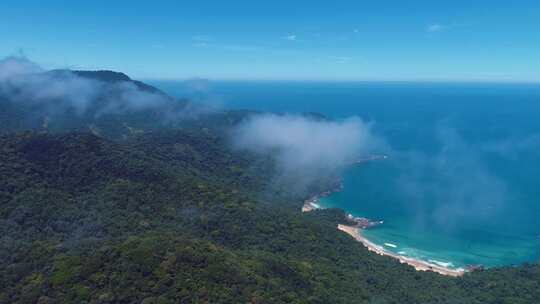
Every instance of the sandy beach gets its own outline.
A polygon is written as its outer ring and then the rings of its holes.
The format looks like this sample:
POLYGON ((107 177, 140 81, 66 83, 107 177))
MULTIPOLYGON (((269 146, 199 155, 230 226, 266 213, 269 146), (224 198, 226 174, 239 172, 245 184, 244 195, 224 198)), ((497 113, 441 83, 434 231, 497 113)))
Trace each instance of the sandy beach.
POLYGON ((302 208, 302 212, 308 212, 312 211, 316 209, 320 209, 320 206, 314 201, 309 200, 305 202, 302 208))
POLYGON ((337 192, 342 191, 343 187, 342 183, 341 183, 332 189, 312 196, 308 199, 304 201, 304 203, 302 207, 302 212, 307 212, 312 211, 317 209, 321 209, 321 207, 319 204, 319 199, 330 195, 333 193, 337 192))
MULTIPOLYGON (((388 256, 396 259, 403 263, 413 266, 418 271, 432 271, 444 275, 456 277, 463 275, 466 271, 462 269, 453 269, 425 261, 403 256, 384 249, 383 246, 379 246, 365 238, 362 234, 358 226, 351 226, 339 224, 338 229, 348 234, 368 248, 369 250, 378 254, 388 256)), ((331 191, 324 192, 318 195, 313 196, 305 201, 302 207, 302 212, 308 212, 322 208, 319 204, 319 199, 332 193, 341 190, 343 186, 341 184, 338 188, 331 191)), ((387 159, 386 155, 382 156, 378 156, 357 162, 383 159, 387 159)))
POLYGON ((338 229, 348 234, 368 248, 369 250, 381 255, 389 256, 393 258, 398 259, 401 263, 405 263, 412 266, 419 271, 432 271, 444 275, 456 277, 463 275, 466 272, 463 270, 452 269, 424 261, 411 258, 403 256, 390 252, 386 250, 381 246, 377 245, 363 237, 359 229, 356 227, 338 224, 338 229))

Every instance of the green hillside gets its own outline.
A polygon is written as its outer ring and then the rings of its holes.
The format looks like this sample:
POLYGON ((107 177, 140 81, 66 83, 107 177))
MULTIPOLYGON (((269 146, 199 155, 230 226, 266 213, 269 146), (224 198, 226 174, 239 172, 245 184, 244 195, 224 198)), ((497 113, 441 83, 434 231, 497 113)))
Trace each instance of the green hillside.
MULTIPOLYGON (((343 211, 332 209, 301 214, 302 199, 310 193, 292 193, 271 182, 274 168, 272 159, 231 149, 226 136, 228 129, 243 119, 250 112, 220 112, 172 126, 167 124, 156 126, 145 112, 97 117, 91 116, 70 122, 77 127, 72 129, 59 124, 54 128, 33 127, 13 115, 0 138, 0 303, 346 303, 537 303, 540 298, 540 267, 534 264, 471 273, 459 278, 446 277, 433 273, 419 272, 390 258, 372 254, 352 238, 336 229, 337 224, 345 220, 343 211), (103 132, 93 132, 87 127, 92 124, 103 132)), ((26 114, 15 104, 5 99, 0 112, 26 114)), ((326 188, 330 181, 321 181, 308 190, 315 192, 326 188)))

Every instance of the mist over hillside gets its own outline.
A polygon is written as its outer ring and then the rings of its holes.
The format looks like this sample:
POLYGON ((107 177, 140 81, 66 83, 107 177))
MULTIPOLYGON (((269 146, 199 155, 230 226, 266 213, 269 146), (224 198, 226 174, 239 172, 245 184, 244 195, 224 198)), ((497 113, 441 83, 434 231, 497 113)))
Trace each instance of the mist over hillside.
POLYGON ((206 107, 202 104, 196 105, 186 100, 180 100, 173 98, 156 88, 139 81, 133 80, 123 73, 108 71, 87 71, 57 70, 47 71, 25 58, 9 57, 0 61, 0 101, 4 110, 1 114, 3 131, 24 129, 57 131, 62 130, 76 130, 89 131, 99 134, 103 132, 110 137, 126 136, 141 129, 154 129, 165 126, 175 126, 202 116, 214 113, 215 109, 206 107))
POLYGON ((331 120, 316 114, 279 114, 199 108, 188 101, 173 99, 158 89, 131 79, 123 73, 107 71, 45 71, 29 61, 19 58, 7 58, 0 65, 0 291, 0 303, 368 303, 533 303, 538 298, 540 269, 536 264, 474 272, 456 279, 429 272, 420 272, 391 258, 371 253, 359 243, 336 229, 338 224, 350 224, 342 209, 319 210, 304 214, 300 212, 304 200, 333 186, 341 171, 360 156, 387 149, 384 140, 372 132, 370 123, 357 118, 331 120))

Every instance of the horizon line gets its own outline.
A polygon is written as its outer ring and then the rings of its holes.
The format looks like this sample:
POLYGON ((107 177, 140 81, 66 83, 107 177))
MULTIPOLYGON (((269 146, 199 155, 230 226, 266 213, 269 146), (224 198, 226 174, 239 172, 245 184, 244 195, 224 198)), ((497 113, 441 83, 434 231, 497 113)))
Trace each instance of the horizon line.
POLYGON ((335 79, 313 78, 298 79, 293 78, 289 79, 285 78, 223 78, 201 77, 186 77, 170 78, 148 77, 144 77, 140 78, 136 78, 142 81, 161 81, 182 82, 186 81, 199 80, 221 82, 290 82, 335 83, 427 83, 439 83, 472 84, 517 84, 540 85, 540 79, 507 79, 460 79, 456 78, 440 79, 421 78, 411 79, 378 79, 374 78, 370 79, 335 79))

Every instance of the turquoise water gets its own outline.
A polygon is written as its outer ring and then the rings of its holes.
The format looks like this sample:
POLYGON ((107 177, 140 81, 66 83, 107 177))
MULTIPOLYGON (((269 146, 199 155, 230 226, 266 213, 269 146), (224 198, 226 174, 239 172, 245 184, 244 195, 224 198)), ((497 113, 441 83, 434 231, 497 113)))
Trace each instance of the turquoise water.
MULTIPOLYGON (((374 123, 373 132, 387 143, 379 152, 388 154, 390 158, 347 169, 344 173, 344 191, 323 199, 321 203, 326 207, 339 207, 356 216, 363 216, 386 221, 384 225, 366 232, 367 238, 381 245, 392 244, 396 247, 385 246, 388 250, 410 256, 446 263, 458 268, 470 264, 482 264, 489 267, 538 261, 540 254, 540 128, 540 85, 512 84, 374 83, 265 82, 213 82, 207 92, 196 92, 195 98, 217 100, 229 108, 242 108, 282 112, 318 112, 337 119, 355 115, 374 123)), ((157 83, 157 85, 178 96, 194 94, 180 83, 157 83)))
MULTIPOLYGON (((471 264, 482 264, 488 266, 497 266, 520 263, 526 261, 535 261, 539 255, 539 240, 534 226, 529 229, 523 221, 529 221, 533 226, 536 219, 523 213, 513 202, 487 217, 482 217, 476 221, 467 216, 454 218, 456 225, 449 227, 437 222, 437 218, 431 216, 438 206, 438 201, 428 201, 412 202, 422 207, 410 208, 409 198, 399 188, 399 165, 389 163, 377 162, 348 170, 344 177, 344 191, 321 200, 321 207, 338 207, 346 210, 356 216, 362 216, 384 220, 384 224, 375 229, 365 231, 365 235, 374 242, 380 245, 387 243, 394 244, 396 248, 384 246, 387 250, 412 257, 452 264, 450 266, 461 267, 471 264), (504 227, 503 220, 516 227, 504 227)), ((537 208, 533 208, 530 212, 538 214, 537 208)))

